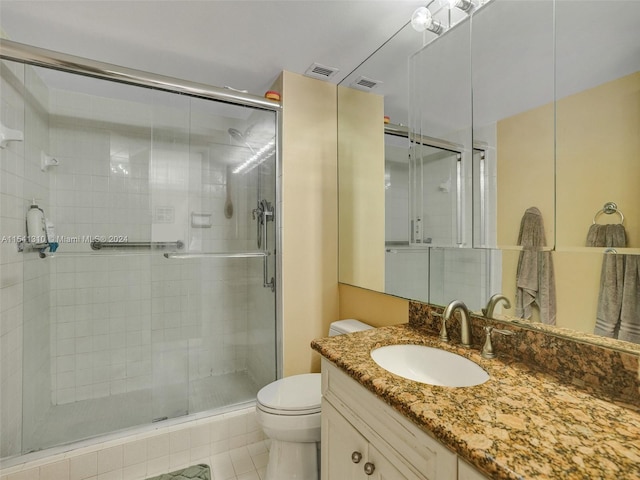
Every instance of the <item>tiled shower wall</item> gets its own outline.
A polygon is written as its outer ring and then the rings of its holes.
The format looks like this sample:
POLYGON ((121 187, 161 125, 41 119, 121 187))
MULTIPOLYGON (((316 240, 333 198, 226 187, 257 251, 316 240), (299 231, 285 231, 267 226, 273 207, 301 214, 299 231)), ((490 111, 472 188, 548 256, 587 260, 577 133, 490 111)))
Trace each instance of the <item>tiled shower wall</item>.
POLYGON ((6 148, 0 149, 0 273, 0 402, 1 407, 0 430, 0 457, 16 454, 21 449, 23 398, 27 400, 35 414, 26 421, 37 422, 49 407, 48 399, 34 393, 27 385, 23 390, 23 373, 32 377, 36 385, 49 385, 49 326, 48 321, 49 299, 48 285, 49 265, 38 258, 37 253, 17 253, 17 237, 25 236, 25 215, 34 197, 45 212, 49 209, 49 189, 48 178, 40 169, 40 151, 48 152, 48 91, 32 69, 12 62, 0 61, 1 95, 0 122, 6 127, 24 132, 24 142, 9 142, 6 148), (23 363, 23 340, 30 350, 23 363))

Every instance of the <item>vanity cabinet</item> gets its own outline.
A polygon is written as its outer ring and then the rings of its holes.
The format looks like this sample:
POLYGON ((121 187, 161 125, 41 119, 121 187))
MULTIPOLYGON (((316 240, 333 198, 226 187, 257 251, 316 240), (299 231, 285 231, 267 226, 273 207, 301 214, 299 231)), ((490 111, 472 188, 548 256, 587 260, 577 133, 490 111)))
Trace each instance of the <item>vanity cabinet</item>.
POLYGON ((326 461, 322 469, 324 479, 371 479, 382 480, 386 479, 403 480, 419 480, 423 478, 412 474, 410 470, 403 473, 401 469, 397 468, 360 434, 358 430, 353 426, 327 401, 323 401, 322 408, 322 431, 326 433, 326 452, 326 461))
POLYGON ((321 464, 322 480, 366 479, 387 480, 483 480, 487 478, 459 459, 457 455, 386 404, 382 400, 352 379, 327 360, 322 359, 322 419, 321 464))

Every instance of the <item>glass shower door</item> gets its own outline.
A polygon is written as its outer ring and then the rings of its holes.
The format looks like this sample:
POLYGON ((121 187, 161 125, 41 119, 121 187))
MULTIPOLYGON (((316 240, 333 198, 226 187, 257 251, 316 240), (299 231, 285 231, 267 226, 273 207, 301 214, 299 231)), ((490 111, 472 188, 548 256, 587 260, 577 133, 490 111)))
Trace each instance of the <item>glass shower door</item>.
MULTIPOLYGON (((24 70, 25 156, 23 205, 25 213, 35 198, 56 229, 57 251, 26 249, 22 254, 25 299, 24 306, 22 381, 20 427, 23 453, 196 412, 219 410, 254 401, 258 390, 277 377, 275 224, 276 186, 276 113, 35 67, 25 66, 24 70), (56 162, 44 164, 50 156, 56 162)), ((14 222, 22 236, 24 219, 14 222)))
POLYGON ((410 214, 412 231, 411 238, 411 244, 418 245, 440 247, 461 245, 463 229, 462 194, 463 185, 461 157, 460 153, 413 142, 411 151, 410 172, 410 214))
POLYGON ((189 349, 189 412, 192 413, 254 401, 258 390, 276 378, 275 295, 270 285, 275 273, 275 225, 274 218, 276 166, 276 125, 274 113, 241 106, 234 106, 191 98, 189 169, 188 223, 184 258, 169 260, 181 265, 183 275, 189 279, 186 285, 188 301, 186 323, 192 332, 188 339, 189 349))
MULTIPOLYGON (((197 333, 190 322, 191 297, 189 287, 193 275, 188 267, 166 259, 159 249, 151 258, 150 273, 151 312, 150 319, 150 356, 152 377, 151 386, 151 411, 154 422, 189 414, 189 341, 197 333)), ((188 243, 188 234, 190 188, 193 182, 191 169, 192 159, 190 144, 191 134, 191 107, 189 97, 157 91, 163 97, 154 103, 152 109, 153 128, 148 171, 149 211, 150 228, 147 236, 154 245, 178 243, 179 247, 175 251, 184 251, 188 243)))

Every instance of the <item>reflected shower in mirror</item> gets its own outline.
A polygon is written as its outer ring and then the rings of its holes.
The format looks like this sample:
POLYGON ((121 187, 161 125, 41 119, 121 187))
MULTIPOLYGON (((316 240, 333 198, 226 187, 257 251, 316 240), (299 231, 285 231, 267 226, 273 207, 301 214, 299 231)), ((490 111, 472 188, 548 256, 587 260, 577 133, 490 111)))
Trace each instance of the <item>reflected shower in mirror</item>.
POLYGON ((460 171, 461 149, 459 145, 431 138, 413 136, 413 142, 409 142, 407 130, 396 126, 386 126, 385 131, 385 277, 384 293, 422 301, 443 304, 462 297, 471 309, 479 311, 485 301, 490 282, 490 252, 482 250, 462 249, 457 246, 459 190, 461 183, 460 171), (421 156, 417 158, 411 157, 410 152, 419 152, 421 156), (478 276, 485 278, 482 282, 477 281, 478 276))

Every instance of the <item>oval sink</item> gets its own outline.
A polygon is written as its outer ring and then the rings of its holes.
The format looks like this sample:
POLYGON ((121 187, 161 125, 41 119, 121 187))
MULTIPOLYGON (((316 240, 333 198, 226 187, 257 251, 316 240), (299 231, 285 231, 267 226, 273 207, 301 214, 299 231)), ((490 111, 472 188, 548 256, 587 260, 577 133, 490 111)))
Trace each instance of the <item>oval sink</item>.
POLYGON ((489 379, 488 373, 474 362, 457 354, 436 348, 420 345, 413 345, 403 344, 380 347, 371 352, 372 359, 382 368, 399 376, 418 382, 434 385, 452 387, 468 387, 482 384, 489 379))

